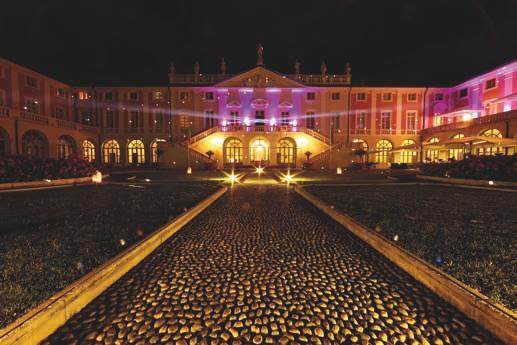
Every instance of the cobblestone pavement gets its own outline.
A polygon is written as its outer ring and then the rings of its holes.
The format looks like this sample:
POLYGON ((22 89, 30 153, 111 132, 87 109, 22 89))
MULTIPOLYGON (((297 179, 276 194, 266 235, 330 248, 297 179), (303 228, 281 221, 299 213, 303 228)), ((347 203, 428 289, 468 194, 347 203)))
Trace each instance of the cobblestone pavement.
POLYGON ((46 340, 43 344, 156 344, 350 344, 499 344, 489 334, 389 262, 304 201, 292 191, 280 186, 236 186, 174 237, 116 283, 46 340))

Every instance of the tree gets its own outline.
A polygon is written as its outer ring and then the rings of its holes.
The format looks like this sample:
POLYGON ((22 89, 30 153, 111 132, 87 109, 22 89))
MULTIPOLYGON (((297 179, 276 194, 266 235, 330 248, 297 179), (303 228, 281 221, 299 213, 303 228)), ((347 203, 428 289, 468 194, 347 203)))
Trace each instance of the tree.
POLYGON ((214 152, 210 150, 206 152, 206 156, 207 155, 210 160, 211 158, 214 154, 214 152))
POLYGON ((307 162, 309 162, 310 157, 312 154, 312 152, 308 151, 307 151, 304 153, 307 158, 307 162))

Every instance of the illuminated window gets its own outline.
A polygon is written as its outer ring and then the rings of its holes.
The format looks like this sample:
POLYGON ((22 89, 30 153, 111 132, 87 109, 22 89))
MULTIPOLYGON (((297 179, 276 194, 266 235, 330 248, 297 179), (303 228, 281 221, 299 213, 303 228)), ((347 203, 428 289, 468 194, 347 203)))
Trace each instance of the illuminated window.
POLYGON ((26 99, 25 106, 25 110, 30 111, 28 112, 34 113, 36 114, 40 112, 40 108, 39 103, 37 100, 31 99, 26 99))
POLYGON ((400 152, 400 162, 403 163, 412 163, 416 162, 417 154, 416 146, 416 142, 414 140, 408 139, 403 141, 401 145, 402 147, 401 151, 400 152))
POLYGON ((38 80, 35 78, 31 76, 26 76, 25 81, 27 86, 34 88, 38 88, 38 80))
POLYGON ((485 83, 485 90, 488 90, 496 87, 496 78, 494 78, 487 80, 485 83))
POLYGON ((375 162, 378 163, 388 163, 391 152, 393 147, 390 141, 386 140, 382 140, 378 141, 375 148, 375 162))
POLYGON ((75 144, 72 138, 68 136, 63 136, 58 139, 57 146, 57 155, 58 159, 64 159, 68 158, 75 153, 75 144))
POLYGON ((65 97, 65 90, 62 88, 56 88, 56 96, 61 97, 65 97))
POLYGON ((239 112, 237 111, 231 111, 230 114, 230 123, 231 125, 235 125, 238 124, 239 120, 239 112))
POLYGON ((306 127, 310 129, 314 129, 315 127, 315 116, 314 118, 315 113, 313 112, 307 112, 306 115, 307 115, 306 120, 306 127))
POLYGON ((314 100, 316 99, 316 95, 315 92, 307 92, 306 97, 307 100, 314 100))
POLYGON ((489 129, 481 133, 481 136, 484 136, 492 138, 503 138, 502 133, 497 129, 489 129))
POLYGON ((294 164, 295 162, 296 151, 294 142, 290 139, 284 138, 279 141, 277 148, 277 163, 282 164, 294 164))
POLYGON ((289 112, 287 111, 282 111, 281 114, 281 119, 280 121, 281 125, 287 125, 289 122, 289 112))
POLYGON ((366 127, 366 112, 362 111, 356 113, 356 128, 359 129, 365 129, 366 127))
POLYGON ((82 145, 83 149, 83 158, 88 161, 93 162, 95 159, 95 145, 89 140, 84 140, 82 145))
POLYGON ((362 92, 363 93, 357 93, 356 96, 356 100, 359 101, 366 101, 366 93, 362 92))
POLYGON ((333 92, 331 95, 331 99, 334 101, 340 100, 340 98, 341 94, 338 92, 333 92))
POLYGON ((251 143, 250 148, 250 161, 254 162, 258 162, 269 161, 269 146, 267 142, 265 140, 261 139, 256 139, 251 143))
POLYGON ((265 114, 264 110, 259 110, 255 111, 255 125, 258 126, 264 126, 265 124, 265 114))
POLYGON ((230 138, 225 141, 223 149, 224 151, 224 162, 227 163, 238 163, 242 162, 243 152, 243 146, 241 140, 233 138, 230 138))
POLYGON ((87 100, 89 97, 88 93, 85 91, 79 91, 78 94, 78 99, 81 100, 87 100))
POLYGON ((140 140, 131 140, 128 144, 127 148, 128 150, 128 163, 133 164, 138 164, 145 163, 145 147, 142 141, 140 140))
POLYGON ((391 112, 387 111, 383 111, 381 114, 381 129, 388 130, 391 128, 391 112))
MULTIPOLYGON (((463 144, 459 144, 463 147, 459 148, 459 147, 450 148, 449 151, 449 158, 452 159, 458 160, 463 159, 464 152, 465 148, 463 144)), ((464 134, 462 133, 458 133, 451 138, 454 139, 459 139, 464 138, 464 134)), ((454 143, 451 144, 454 145, 458 145, 458 144, 454 143)))
POLYGON ((352 142, 352 149, 353 151, 360 150, 364 150, 366 153, 368 150, 368 145, 366 141, 362 139, 354 139, 352 142))
POLYGON ((151 143, 151 157, 152 163, 157 163, 158 161, 159 156, 158 151, 158 143, 161 142, 165 142, 165 140, 163 139, 154 139, 151 143))
POLYGON ((179 117, 179 127, 182 128, 188 128, 190 123, 189 122, 189 116, 185 114, 181 114, 179 117))
POLYGON ((153 99, 156 100, 162 100, 163 98, 163 92, 159 91, 154 91, 153 94, 153 99))
MULTIPOLYGON (((491 144, 487 143, 488 144, 483 145, 477 149, 477 154, 480 155, 489 155, 502 154, 504 151, 503 147, 499 145, 495 144, 491 144)), ((497 129, 489 129, 481 133, 481 136, 485 136, 485 137, 498 139, 499 138, 503 138, 503 136, 501 132, 497 129)))
POLYGON ((392 94, 388 92, 389 93, 383 93, 382 96, 382 100, 385 101, 391 101, 392 99, 392 94))
POLYGON ((408 111, 406 114, 406 129, 409 130, 416 130, 416 111, 408 111))
POLYGON ((117 141, 113 140, 107 140, 103 145, 103 162, 109 164, 119 164, 120 162, 120 147, 117 141))
MULTIPOLYGON (((438 160, 439 156, 439 150, 436 148, 432 147, 426 150, 426 159, 431 161, 435 161, 438 160)), ((439 143, 439 139, 435 137, 432 138, 427 141, 429 142, 427 143, 436 145, 439 143)))
POLYGON ((460 100, 462 98, 464 98, 468 96, 468 88, 464 88, 460 90, 459 92, 459 96, 460 100))

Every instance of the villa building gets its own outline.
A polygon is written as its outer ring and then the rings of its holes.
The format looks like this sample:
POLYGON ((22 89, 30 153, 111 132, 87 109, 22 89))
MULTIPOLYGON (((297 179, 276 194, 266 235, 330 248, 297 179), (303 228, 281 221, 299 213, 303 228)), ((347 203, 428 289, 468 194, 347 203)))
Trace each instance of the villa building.
POLYGON ((316 167, 345 166, 353 162, 368 161, 385 168, 390 163, 414 163, 463 158, 465 154, 514 154, 517 149, 517 60, 451 87, 397 87, 353 86, 350 65, 344 66, 341 74, 329 74, 323 62, 319 74, 301 74, 299 62, 295 63, 293 75, 280 73, 266 68, 260 46, 256 66, 239 74, 229 75, 223 59, 219 74, 203 74, 196 62, 193 74, 178 74, 171 64, 168 85, 149 87, 74 87, 0 58, 0 155, 22 154, 34 157, 49 157, 62 158, 75 155, 113 165, 149 164, 154 163, 168 167, 202 164, 212 161, 219 167, 256 165, 301 167, 308 159, 316 167))

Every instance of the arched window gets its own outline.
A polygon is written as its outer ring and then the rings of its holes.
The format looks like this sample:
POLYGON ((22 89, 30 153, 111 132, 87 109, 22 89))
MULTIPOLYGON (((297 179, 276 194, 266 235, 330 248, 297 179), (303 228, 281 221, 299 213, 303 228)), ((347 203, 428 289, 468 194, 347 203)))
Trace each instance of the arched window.
MULTIPOLYGON (((504 151, 503 147, 499 145, 495 144, 487 144, 483 146, 482 146, 477 149, 477 154, 480 155, 489 155, 502 154, 504 151)), ((497 129, 488 129, 481 133, 481 136, 484 136, 490 138, 503 138, 503 136, 501 132, 497 129)))
POLYGON ((117 141, 115 140, 107 140, 103 145, 103 161, 104 163, 113 164, 119 164, 120 162, 120 147, 117 141))
POLYGON ((93 162, 95 159, 95 146, 92 141, 88 140, 84 140, 82 145, 83 149, 83 158, 88 161, 93 162))
POLYGON ((367 161, 368 155, 368 145, 366 141, 362 139, 354 139, 352 142, 352 151, 354 155, 358 157, 361 162, 364 162, 365 158, 367 161))
POLYGON ((69 136, 62 136, 58 139, 57 146, 57 155, 58 159, 64 159, 68 158, 75 153, 75 143, 73 139, 69 136))
POLYGON ((138 164, 145 163, 145 147, 142 141, 140 140, 133 140, 129 142, 127 147, 128 151, 128 163, 133 164, 138 164))
POLYGON ((152 163, 157 163, 159 154, 158 153, 158 143, 161 142, 165 142, 165 140, 163 139, 157 139, 159 138, 155 139, 151 142, 151 157, 152 163))
POLYGON ((34 130, 29 130, 23 135, 22 140, 22 153, 30 158, 46 158, 48 155, 48 142, 44 134, 38 131, 34 130))
MULTIPOLYGON (((435 148, 430 148, 426 150, 426 160, 433 161, 434 161, 438 160, 439 156, 439 150, 435 148)), ((435 137, 432 138, 427 141, 429 142, 427 143, 436 145, 439 143, 439 139, 435 137)))
POLYGON ((260 138, 252 141, 250 145, 250 161, 253 162, 260 162, 269 161, 269 145, 264 139, 260 138))
MULTIPOLYGON (((459 160, 463 159, 464 152, 464 148, 465 149, 463 144, 453 143, 451 144, 456 146, 453 146, 455 147, 449 149, 449 159, 459 160)), ((457 133, 450 139, 461 139, 465 137, 463 133, 457 133)))
POLYGON ((225 141, 223 149, 224 151, 224 162, 227 163, 240 163, 242 162, 243 152, 243 146, 241 140, 233 138, 230 138, 225 141))
POLYGON ((277 150, 277 163, 282 164, 294 164, 295 162, 296 152, 296 148, 293 140, 288 138, 283 138, 285 139, 281 139, 278 143, 277 150))
POLYGON ((378 163, 388 163, 389 157, 391 153, 393 146, 390 141, 384 139, 377 142, 375 150, 375 162, 378 163))
POLYGON ((416 162, 417 154, 416 146, 416 142, 415 141, 410 139, 407 139, 402 142, 401 147, 402 145, 402 149, 400 152, 400 162, 403 163, 412 163, 416 162))

